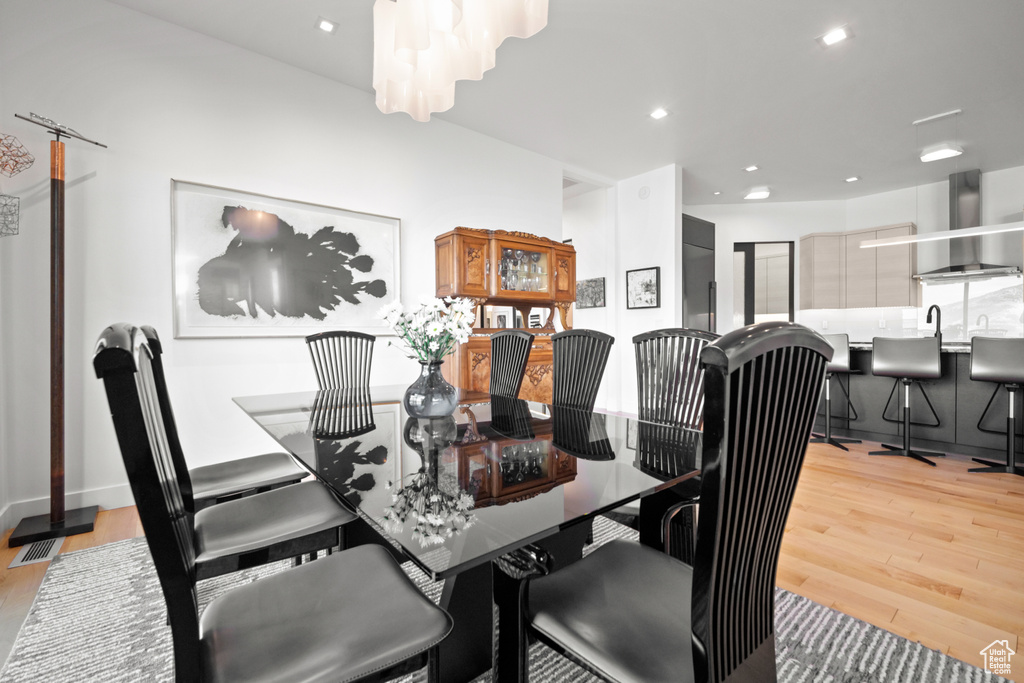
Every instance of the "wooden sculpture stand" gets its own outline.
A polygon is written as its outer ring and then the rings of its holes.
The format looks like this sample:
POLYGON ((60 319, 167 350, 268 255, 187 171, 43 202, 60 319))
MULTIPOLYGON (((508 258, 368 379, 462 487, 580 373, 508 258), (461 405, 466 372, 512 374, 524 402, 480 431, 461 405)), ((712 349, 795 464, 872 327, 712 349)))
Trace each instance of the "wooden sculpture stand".
MULTIPOLYGON (((550 403, 552 396, 551 374, 553 365, 550 335, 554 333, 554 310, 558 310, 562 329, 572 329, 571 309, 575 301, 575 250, 572 245, 526 233, 458 227, 435 238, 436 273, 436 296, 467 297, 477 304, 481 326, 483 305, 512 306, 527 322, 532 308, 546 308, 549 313, 545 327, 529 330, 536 335, 519 398, 550 403)), ((501 329, 478 327, 467 343, 458 346, 443 367, 444 377, 455 386, 483 392, 488 392, 490 372, 490 336, 501 329)))

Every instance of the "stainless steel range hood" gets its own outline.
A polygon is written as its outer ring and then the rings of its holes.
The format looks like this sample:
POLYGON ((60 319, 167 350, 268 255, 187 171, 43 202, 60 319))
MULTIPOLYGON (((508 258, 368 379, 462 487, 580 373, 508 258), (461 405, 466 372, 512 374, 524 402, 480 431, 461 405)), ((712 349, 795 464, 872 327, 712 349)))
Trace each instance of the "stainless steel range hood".
MULTIPOLYGON (((981 262, 981 236, 972 236, 949 240, 949 266, 913 276, 925 282, 946 282, 965 279, 983 279, 995 276, 1020 273, 1018 267, 989 264, 981 262)), ((950 231, 976 227, 981 225, 981 201, 980 170, 975 169, 949 175, 949 183, 950 231)))

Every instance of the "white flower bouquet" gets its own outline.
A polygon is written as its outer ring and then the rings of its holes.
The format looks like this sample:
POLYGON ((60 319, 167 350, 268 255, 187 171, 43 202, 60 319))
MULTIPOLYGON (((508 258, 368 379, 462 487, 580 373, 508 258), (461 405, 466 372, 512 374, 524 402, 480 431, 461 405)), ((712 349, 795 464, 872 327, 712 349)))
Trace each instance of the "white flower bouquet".
POLYGON ((387 322, 408 352, 409 357, 424 363, 439 362, 459 343, 465 343, 468 339, 475 321, 476 305, 469 299, 447 297, 443 300, 436 299, 429 303, 423 304, 415 311, 405 311, 401 303, 396 301, 380 309, 379 316, 387 322))

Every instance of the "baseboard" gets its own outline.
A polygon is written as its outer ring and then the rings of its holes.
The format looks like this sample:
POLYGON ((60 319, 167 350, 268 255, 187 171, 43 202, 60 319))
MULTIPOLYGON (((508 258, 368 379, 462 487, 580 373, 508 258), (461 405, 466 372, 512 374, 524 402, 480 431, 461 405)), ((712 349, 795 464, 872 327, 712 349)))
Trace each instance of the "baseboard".
MULTIPOLYGON (((65 508, 70 509, 97 505, 102 509, 110 509, 134 505, 135 503, 130 487, 127 483, 118 485, 77 492, 67 493, 65 497, 65 508)), ((13 529, 22 518, 49 513, 50 499, 45 497, 10 503, 0 514, 0 529, 6 530, 13 529)))

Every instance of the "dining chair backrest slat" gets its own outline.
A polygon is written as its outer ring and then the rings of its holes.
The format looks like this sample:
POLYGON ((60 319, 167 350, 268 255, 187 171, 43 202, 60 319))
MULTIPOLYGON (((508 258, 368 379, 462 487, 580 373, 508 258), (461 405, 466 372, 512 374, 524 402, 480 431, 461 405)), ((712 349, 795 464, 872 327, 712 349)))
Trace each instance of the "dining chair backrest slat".
POLYGON ((640 420, 690 428, 699 429, 703 419, 704 403, 704 372, 699 360, 701 351, 710 343, 717 339, 718 335, 705 331, 677 328, 651 331, 634 337, 638 395, 638 416, 640 420))
POLYGON ((491 335, 490 371, 489 390, 490 394, 513 398, 518 397, 535 335, 521 330, 506 330, 491 335))
POLYGON ((561 332, 552 336, 553 360, 553 405, 589 410, 593 409, 606 365, 615 338, 599 331, 575 329, 561 332))
POLYGON ((331 389, 361 387, 368 387, 370 383, 370 374, 375 336, 353 331, 338 330, 309 335, 306 340, 320 389, 331 389))

